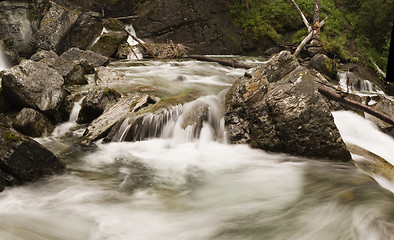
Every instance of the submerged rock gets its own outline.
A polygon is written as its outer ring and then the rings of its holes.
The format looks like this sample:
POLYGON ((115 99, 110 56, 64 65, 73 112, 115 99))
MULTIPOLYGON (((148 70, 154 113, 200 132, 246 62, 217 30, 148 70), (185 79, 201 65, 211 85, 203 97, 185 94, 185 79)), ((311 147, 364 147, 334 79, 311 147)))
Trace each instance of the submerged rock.
POLYGON ((236 81, 226 96, 226 108, 225 121, 230 143, 248 143, 253 147, 275 152, 283 152, 295 155, 311 157, 326 158, 345 161, 350 160, 351 156, 344 143, 335 124, 332 116, 323 96, 318 93, 315 83, 318 79, 312 71, 299 66, 296 58, 287 51, 283 51, 270 59, 267 63, 252 71, 250 75, 242 77, 236 81))
POLYGON ((126 80, 126 76, 125 75, 115 71, 109 69, 105 67, 98 67, 95 74, 94 79, 97 85, 98 84, 108 84, 125 81, 126 80))
POLYGON ((43 177, 62 172, 65 170, 64 165, 58 160, 54 154, 35 141, 11 129, 4 121, 4 116, 0 116, 0 146, 1 144, 0 153, 0 192, 5 188, 3 187, 18 185, 28 182, 35 181, 43 177))
POLYGON ((64 81, 61 75, 55 70, 40 62, 36 62, 29 60, 24 60, 18 65, 5 71, 2 80, 2 86, 4 93, 8 100, 20 108, 27 107, 33 108, 45 113, 57 111, 66 94, 65 90, 63 89, 64 81))
POLYGON ((12 126, 17 130, 22 133, 28 136, 33 137, 40 137, 49 135, 54 131, 54 127, 50 120, 45 116, 36 110, 29 108, 23 108, 18 114, 13 122, 12 126))

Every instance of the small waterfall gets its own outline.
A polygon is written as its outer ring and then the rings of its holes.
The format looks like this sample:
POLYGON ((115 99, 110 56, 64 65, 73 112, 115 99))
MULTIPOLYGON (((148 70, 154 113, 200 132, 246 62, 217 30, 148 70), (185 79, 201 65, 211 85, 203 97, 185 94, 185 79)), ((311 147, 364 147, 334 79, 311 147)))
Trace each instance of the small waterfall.
MULTIPOLYGON (((139 50, 137 46, 138 44, 138 42, 134 40, 130 35, 127 40, 127 42, 130 46, 132 49, 132 51, 128 54, 127 59, 131 60, 132 59, 142 59, 143 57, 139 50)), ((132 25, 133 24, 129 24, 125 26, 125 27, 128 32, 135 37, 136 37, 136 34, 134 29, 132 25)), ((140 41, 142 42, 141 39, 140 41)))
POLYGON ((212 96, 208 96, 202 97, 192 102, 184 104, 183 113, 173 124, 167 124, 161 136, 163 138, 171 138, 176 143, 189 142, 198 139, 201 141, 223 141, 224 127, 223 108, 219 97, 210 95, 212 96))
POLYGON ((183 105, 178 105, 170 109, 164 109, 138 117, 129 117, 124 120, 112 138, 112 142, 127 141, 138 141, 150 138, 161 138, 172 139, 175 143, 189 142, 199 138, 202 141, 210 141, 215 140, 222 141, 224 138, 224 123, 222 105, 218 96, 205 96, 194 101, 183 105))
POLYGON ((74 103, 72 110, 69 117, 69 121, 59 125, 59 126, 56 127, 52 134, 53 137, 60 137, 65 135, 71 128, 76 126, 77 124, 76 122, 78 118, 79 113, 81 109, 81 105, 83 100, 85 97, 83 97, 78 101, 74 103))
POLYGON ((7 69, 11 67, 11 65, 4 53, 2 51, 0 47, 0 71, 7 69))
POLYGON ((103 34, 108 33, 108 31, 104 26, 99 36, 96 37, 89 46, 88 49, 91 49, 94 45, 95 44, 97 43, 100 38, 103 34))
POLYGON ((354 73, 350 72, 341 72, 343 73, 338 73, 339 80, 340 78, 339 84, 343 91, 350 92, 357 92, 355 91, 362 92, 370 92, 377 91, 381 90, 379 89, 375 86, 368 80, 363 80, 357 77, 354 73))
POLYGON ((138 117, 131 118, 131 117, 126 118, 122 123, 112 139, 113 142, 128 141, 138 141, 143 140, 149 138, 155 138, 160 137, 165 127, 169 122, 173 122, 177 120, 182 113, 184 107, 180 104, 169 109, 164 109, 138 117))

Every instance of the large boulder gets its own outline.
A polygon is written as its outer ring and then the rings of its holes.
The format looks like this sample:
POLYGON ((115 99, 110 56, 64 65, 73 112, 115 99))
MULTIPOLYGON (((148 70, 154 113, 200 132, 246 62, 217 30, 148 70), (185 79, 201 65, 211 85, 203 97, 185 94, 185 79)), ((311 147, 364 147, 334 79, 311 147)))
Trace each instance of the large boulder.
POLYGON ((24 134, 31 137, 38 137, 47 136, 51 134, 55 128, 49 119, 44 115, 34 109, 28 108, 23 108, 17 115, 15 119, 12 124, 15 129, 24 134))
POLYGON ((35 26, 39 21, 41 12, 37 11, 33 17, 30 6, 29 1, 0 1, 0 39, 3 39, 2 46, 6 54, 12 61, 16 65, 19 61, 19 56, 24 57, 29 57, 34 51, 34 38, 35 26))
POLYGON ((75 24, 79 17, 78 12, 72 9, 69 9, 54 2, 50 2, 50 7, 42 19, 40 23, 39 29, 37 33, 37 48, 45 50, 52 50, 59 54, 63 48, 62 43, 63 39, 69 32, 72 26, 75 24))
POLYGON ((60 55, 56 60, 52 67, 58 71, 63 77, 67 83, 74 84, 75 82, 74 78, 77 73, 82 78, 85 73, 91 73, 97 67, 109 64, 109 58, 89 50, 84 51, 77 48, 72 48, 60 55), (83 74, 79 74, 82 70, 83 74))
POLYGON ((35 141, 11 129, 4 121, 4 116, 0 115, 0 146, 1 144, 0 153, 0 192, 5 188, 3 187, 18 185, 28 182, 35 181, 43 177, 62 172, 65 170, 64 165, 58 160, 54 154, 35 141))
POLYGON ((79 17, 73 26, 71 27, 69 32, 62 41, 63 44, 62 49, 63 52, 73 47, 81 49, 88 49, 92 43, 94 39, 100 36, 103 27, 102 22, 102 18, 100 14, 96 12, 90 11, 84 11, 79 13, 79 17))
MULTIPOLYGON (((176 0, 172 1, 160 0, 154 0, 140 5, 138 12, 139 18, 134 21, 133 25, 139 38, 146 39, 156 43, 167 43, 169 39, 176 43, 180 43, 191 48, 190 54, 238 54, 246 51, 244 42, 249 37, 243 38, 242 28, 235 26, 232 20, 227 4, 222 1, 216 0, 215 1, 209 0, 190 1, 176 0)), ((261 42, 261 48, 268 48, 261 42)))
POLYGON ((351 156, 344 143, 334 122, 330 111, 322 95, 318 93, 315 81, 323 81, 316 72, 299 66, 297 59, 286 50, 271 58, 268 62, 237 80, 226 95, 226 106, 225 121, 230 143, 248 143, 253 147, 275 152, 283 152, 300 156, 324 158, 345 161, 350 160, 351 156))
POLYGON ((2 87, 5 95, 9 101, 21 108, 26 107, 33 108, 42 112, 50 114, 57 111, 66 94, 66 93, 63 87, 64 81, 61 75, 55 70, 49 67, 45 64, 41 62, 37 62, 29 60, 24 60, 18 65, 5 71, 2 80, 2 87))
POLYGON ((323 74, 324 74, 332 79, 337 79, 337 68, 336 63, 327 56, 323 54, 319 53, 312 57, 309 63, 309 67, 318 71, 323 74))

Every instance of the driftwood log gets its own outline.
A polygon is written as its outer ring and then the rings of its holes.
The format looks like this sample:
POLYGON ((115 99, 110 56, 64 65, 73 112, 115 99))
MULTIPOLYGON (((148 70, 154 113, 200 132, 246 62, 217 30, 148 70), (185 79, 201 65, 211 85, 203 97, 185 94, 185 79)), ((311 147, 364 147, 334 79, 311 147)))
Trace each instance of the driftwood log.
POLYGON ((346 93, 342 92, 338 93, 328 89, 328 88, 318 85, 317 88, 319 92, 320 93, 324 96, 331 100, 333 100, 349 106, 352 107, 359 109, 376 117, 385 122, 393 126, 394 126, 394 118, 386 114, 376 110, 364 104, 357 102, 346 97, 346 93))

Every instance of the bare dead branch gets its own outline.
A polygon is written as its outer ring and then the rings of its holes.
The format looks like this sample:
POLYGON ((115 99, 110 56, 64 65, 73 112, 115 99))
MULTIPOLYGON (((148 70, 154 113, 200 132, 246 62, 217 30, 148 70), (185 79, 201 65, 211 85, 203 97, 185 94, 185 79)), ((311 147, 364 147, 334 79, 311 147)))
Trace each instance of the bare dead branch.
POLYGON ((302 19, 308 30, 308 33, 312 32, 312 28, 304 15, 301 10, 298 6, 294 0, 290 0, 290 1, 302 19))
MULTIPOLYGON (((304 37, 304 39, 297 48, 293 55, 296 56, 300 53, 303 48, 312 38, 313 33, 311 31, 305 39, 304 37)), ((323 25, 324 25, 326 20, 327 20, 327 16, 326 18, 322 20, 319 24, 320 29, 323 25)))

